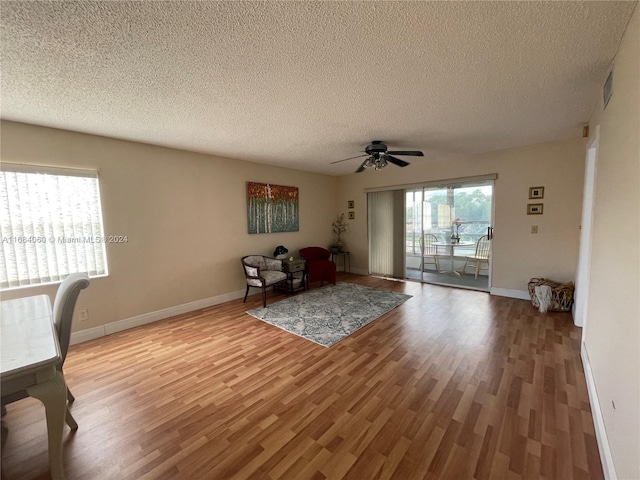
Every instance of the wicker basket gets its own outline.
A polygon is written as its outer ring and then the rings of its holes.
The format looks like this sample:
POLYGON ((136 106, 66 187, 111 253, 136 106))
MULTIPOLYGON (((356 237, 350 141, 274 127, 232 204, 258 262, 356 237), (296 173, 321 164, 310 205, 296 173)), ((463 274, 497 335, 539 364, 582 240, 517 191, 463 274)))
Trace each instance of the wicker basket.
POLYGON ((549 307, 549 311, 570 311, 573 302, 574 286, 573 282, 561 283, 542 278, 532 278, 528 284, 528 289, 532 304, 537 308, 539 307, 539 303, 535 293, 535 287, 537 286, 548 285, 552 290, 552 301, 549 307))

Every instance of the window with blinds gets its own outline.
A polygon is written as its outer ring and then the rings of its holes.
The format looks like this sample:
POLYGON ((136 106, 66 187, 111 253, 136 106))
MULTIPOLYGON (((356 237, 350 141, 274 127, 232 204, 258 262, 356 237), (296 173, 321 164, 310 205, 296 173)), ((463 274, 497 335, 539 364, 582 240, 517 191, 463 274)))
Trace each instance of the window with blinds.
POLYGON ((93 171, 1 163, 0 168, 0 224, 1 228, 0 271, 0 288, 5 289, 60 281, 71 273, 84 272, 91 276, 106 275, 108 270, 97 172, 93 171))

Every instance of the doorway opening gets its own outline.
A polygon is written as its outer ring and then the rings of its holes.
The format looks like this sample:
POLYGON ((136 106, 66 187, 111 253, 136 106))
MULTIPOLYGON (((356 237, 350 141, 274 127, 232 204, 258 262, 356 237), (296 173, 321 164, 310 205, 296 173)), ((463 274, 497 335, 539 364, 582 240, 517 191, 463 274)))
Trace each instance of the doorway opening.
POLYGON ((587 300, 590 278, 590 266, 592 235, 594 200, 596 184, 596 171, 597 153, 599 134, 599 125, 596 129, 595 140, 588 146, 585 167, 585 175, 583 195, 583 204, 580 239, 579 255, 577 273, 575 295, 575 301, 573 305, 573 316, 575 325, 581 327, 586 328, 585 322, 587 311, 587 300))

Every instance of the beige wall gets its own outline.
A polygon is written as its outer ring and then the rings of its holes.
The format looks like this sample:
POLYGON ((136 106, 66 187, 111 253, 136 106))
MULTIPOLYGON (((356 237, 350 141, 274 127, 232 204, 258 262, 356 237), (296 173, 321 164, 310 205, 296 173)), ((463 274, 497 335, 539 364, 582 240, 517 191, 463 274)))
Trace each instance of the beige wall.
MULTIPOLYGON (((108 246, 109 277, 96 279, 80 297, 79 308, 89 308, 90 320, 73 326, 76 331, 199 300, 225 295, 245 288, 238 258, 247 253, 271 254, 275 245, 284 244, 293 252, 308 244, 328 245, 333 239, 329 226, 336 213, 347 212, 346 200, 356 200, 355 217, 344 240, 352 253, 352 269, 367 272, 366 188, 497 173, 495 193, 495 232, 493 266, 493 287, 525 291, 528 278, 541 275, 563 281, 575 279, 585 152, 582 138, 464 157, 412 159, 411 167, 401 169, 391 166, 381 172, 370 172, 338 178, 52 129, 1 122, 2 161, 99 168, 106 234, 128 235, 129 244, 108 246), (263 235, 247 235, 245 185, 248 180, 298 186, 300 190, 300 232, 263 235), (544 216, 527 216, 525 211, 529 186, 545 186, 544 216), (532 223, 540 226, 537 236, 530 233, 532 223)), ((636 9, 614 63, 614 95, 605 111, 599 99, 590 123, 592 135, 599 129, 591 272, 584 339, 618 478, 640 478, 640 278, 639 224, 640 216, 640 14, 636 9)), ((54 295, 56 286, 3 292, 3 299, 42 293, 54 295)))
MULTIPOLYGON (((130 243, 107 245, 109 277, 95 279, 79 299, 78 309, 89 308, 89 321, 74 324, 74 332, 183 304, 244 290, 244 279, 240 263, 241 256, 254 253, 271 255, 275 247, 281 244, 297 255, 298 249, 310 245, 329 245, 333 239, 331 228, 337 209, 337 179, 333 177, 100 137, 9 122, 1 122, 2 161, 99 169, 100 185, 106 235, 127 235, 130 243), (248 235, 247 230, 246 205, 246 181, 253 181, 298 186, 300 195, 300 232, 248 235)), ((54 296, 56 286, 30 288, 4 292, 3 299, 45 293, 54 296)))
POLYGON ((401 169, 391 165, 379 172, 368 171, 339 178, 339 210, 346 211, 347 200, 355 200, 355 220, 351 220, 351 232, 345 234, 345 244, 352 253, 352 268, 364 274, 368 269, 366 196, 363 189, 369 188, 498 173, 494 193, 495 213, 493 251, 493 288, 527 291, 527 283, 531 277, 542 276, 560 281, 574 280, 577 262, 584 168, 585 142, 581 137, 568 140, 464 157, 438 159, 429 156, 410 159, 412 165, 401 169), (537 216, 527 216, 528 191, 531 186, 544 186, 544 214, 537 216), (539 234, 530 234, 530 226, 538 224, 539 234))
POLYGON ((617 476, 622 479, 640 479, 640 253, 639 249, 640 225, 640 14, 637 6, 614 61, 613 74, 613 94, 605 111, 599 95, 590 123, 593 142, 599 125, 597 152, 590 283, 583 340, 588 355, 617 476))

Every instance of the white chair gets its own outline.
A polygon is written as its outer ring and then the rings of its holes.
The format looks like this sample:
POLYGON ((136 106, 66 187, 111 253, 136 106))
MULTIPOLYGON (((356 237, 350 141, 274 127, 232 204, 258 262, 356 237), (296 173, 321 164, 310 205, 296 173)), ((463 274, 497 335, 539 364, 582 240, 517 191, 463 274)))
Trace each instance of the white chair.
POLYGON ((436 268, 436 272, 440 272, 439 258, 437 246, 435 244, 438 240, 436 236, 432 234, 424 234, 422 245, 422 260, 423 266, 422 270, 424 271, 424 265, 428 263, 433 263, 436 268))
MULTIPOLYGON (((53 315, 54 323, 60 347, 61 355, 61 359, 56 368, 62 373, 70 341, 70 337, 73 315, 76 303, 81 290, 87 287, 90 282, 88 276, 84 273, 74 273, 65 278, 58 288, 55 299, 53 309, 53 315)), ((25 389, 1 398, 2 408, 3 415, 5 412, 5 405, 27 397, 28 395, 25 389)), ((71 414, 67 406, 66 418, 65 419, 68 426, 73 430, 78 428, 77 423, 71 414)), ((67 394, 68 404, 72 403, 75 399, 67 386, 67 394)))
POLYGON ((480 237, 476 245, 475 255, 467 256, 466 258, 464 266, 458 273, 465 274, 467 266, 471 266, 475 267, 475 278, 476 280, 483 265, 485 265, 484 269, 489 269, 490 242, 487 235, 480 237))
MULTIPOLYGON (((60 284, 55 299, 53 309, 54 321, 59 341, 62 356, 62 360, 58 367, 59 372, 63 372, 63 365, 66 358, 70 341, 70 337, 73 315, 78 298, 81 290, 87 288, 90 282, 86 273, 75 273, 70 275, 60 284)), ((67 387, 67 394, 69 402, 72 403, 75 399, 67 387)))

